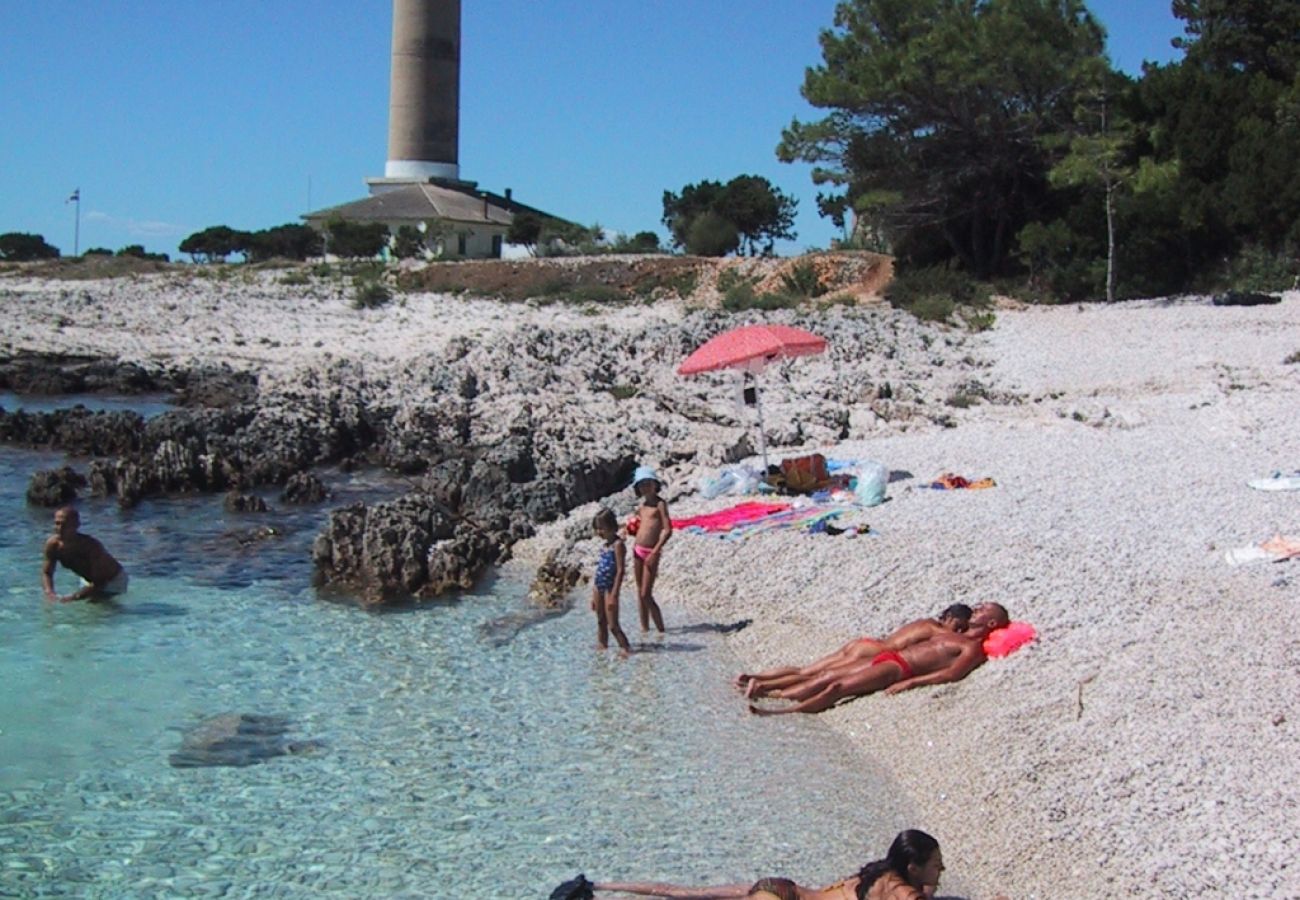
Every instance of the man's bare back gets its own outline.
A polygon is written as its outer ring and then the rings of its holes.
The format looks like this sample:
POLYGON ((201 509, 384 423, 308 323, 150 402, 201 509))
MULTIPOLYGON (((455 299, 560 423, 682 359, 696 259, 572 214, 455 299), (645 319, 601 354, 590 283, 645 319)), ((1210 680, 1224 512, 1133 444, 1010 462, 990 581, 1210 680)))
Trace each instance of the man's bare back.
POLYGON ((952 682, 962 679, 987 659, 982 646, 983 640, 991 630, 1005 626, 1009 620, 1003 606, 991 603, 982 605, 972 617, 967 635, 943 632, 898 651, 884 651, 868 662, 849 669, 834 669, 796 688, 778 692, 783 699, 799 701, 795 706, 779 709, 766 709, 750 704, 750 711, 762 715, 796 712, 821 712, 844 699, 882 691, 893 694, 916 687, 952 682))
POLYGON ((43 554, 42 581, 46 599, 66 602, 122 592, 126 588, 124 567, 94 537, 79 532, 80 519, 76 509, 64 506, 55 512, 54 518, 55 534, 46 541, 43 554), (54 590, 53 576, 57 565, 62 565, 87 582, 86 586, 75 592, 61 597, 54 590))
POLYGON ((743 673, 734 680, 734 685, 748 697, 760 697, 773 693, 783 697, 782 692, 802 685, 835 671, 854 669, 867 660, 886 650, 900 650, 935 636, 965 630, 970 613, 969 607, 954 605, 938 617, 917 620, 900 627, 883 640, 869 637, 856 638, 834 652, 804 667, 782 667, 751 675, 743 673), (954 612, 959 608, 964 611, 964 616, 954 612))

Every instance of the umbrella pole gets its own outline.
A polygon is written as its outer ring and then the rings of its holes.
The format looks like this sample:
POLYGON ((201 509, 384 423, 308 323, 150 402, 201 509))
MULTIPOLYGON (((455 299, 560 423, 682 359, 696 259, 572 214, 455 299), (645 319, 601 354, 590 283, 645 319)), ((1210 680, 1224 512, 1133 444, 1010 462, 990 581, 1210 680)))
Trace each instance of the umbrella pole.
POLYGON ((768 458, 763 423, 761 399, 761 392, 758 386, 757 379, 755 379, 755 404, 757 413, 758 433, 759 448, 762 460, 763 472, 763 478, 766 478, 768 470, 768 458))

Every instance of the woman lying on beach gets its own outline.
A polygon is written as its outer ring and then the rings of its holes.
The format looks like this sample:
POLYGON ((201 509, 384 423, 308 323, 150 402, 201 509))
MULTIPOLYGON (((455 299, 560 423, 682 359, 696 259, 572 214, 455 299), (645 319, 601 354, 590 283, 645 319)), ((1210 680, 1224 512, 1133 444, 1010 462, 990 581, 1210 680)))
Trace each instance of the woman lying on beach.
POLYGON ((951 605, 934 618, 918 620, 904 625, 883 640, 870 637, 862 637, 849 642, 834 652, 804 667, 780 667, 756 674, 740 674, 735 680, 734 685, 749 698, 764 696, 771 692, 798 686, 833 669, 856 666, 886 651, 898 651, 943 632, 964 632, 972 613, 970 606, 958 603, 951 605))
POLYGON ((558 895, 567 900, 580 900, 598 893, 620 893, 680 900, 734 900, 739 897, 754 900, 927 900, 933 896, 944 868, 939 845, 933 837, 919 830, 906 830, 897 835, 884 859, 867 864, 856 875, 820 889, 801 886, 786 878, 763 878, 751 885, 737 884, 695 888, 663 883, 641 882, 614 882, 590 884, 582 877, 563 886, 571 889, 558 895))

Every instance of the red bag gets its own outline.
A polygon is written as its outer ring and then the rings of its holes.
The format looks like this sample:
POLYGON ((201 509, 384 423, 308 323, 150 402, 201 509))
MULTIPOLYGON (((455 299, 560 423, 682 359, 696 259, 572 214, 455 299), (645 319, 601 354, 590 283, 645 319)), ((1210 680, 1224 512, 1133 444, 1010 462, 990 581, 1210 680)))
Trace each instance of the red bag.
POLYGON ((810 455, 787 460, 781 463, 782 474, 788 489, 801 493, 809 493, 829 483, 830 479, 826 459, 822 454, 816 453, 810 455))

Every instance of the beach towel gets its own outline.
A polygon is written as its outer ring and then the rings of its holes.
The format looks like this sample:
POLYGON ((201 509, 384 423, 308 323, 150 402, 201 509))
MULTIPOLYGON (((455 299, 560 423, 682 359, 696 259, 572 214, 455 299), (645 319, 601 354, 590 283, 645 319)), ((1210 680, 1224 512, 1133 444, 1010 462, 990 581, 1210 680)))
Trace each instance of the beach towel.
POLYGON ((693 530, 707 532, 723 532, 731 530, 737 526, 758 520, 791 509, 791 503, 767 503, 756 501, 750 501, 711 513, 685 518, 675 519, 672 524, 676 530, 693 530))
POLYGON ((1037 633, 1033 626, 1027 622, 1013 621, 1006 627, 994 630, 985 637, 983 644, 983 648, 986 655, 991 658, 998 658, 1007 656, 1026 644, 1036 639, 1037 633))
POLYGON ((1264 491, 1285 491, 1300 490, 1300 471, 1289 474, 1284 474, 1280 471, 1267 478, 1253 479, 1247 482, 1251 488, 1264 491))
POLYGON ((844 511, 843 507, 811 505, 799 508, 792 508, 751 522, 739 524, 719 536, 725 540, 737 541, 746 539, 756 534, 777 530, 785 530, 794 529, 811 531, 815 529, 819 530, 822 524, 841 515, 844 511))
POLYGON ((993 488, 997 483, 991 478, 987 477, 972 481, 952 473, 945 473, 927 486, 933 489, 940 490, 971 489, 970 490, 993 488))
POLYGON ((1300 537, 1283 536, 1279 534, 1257 545, 1230 549, 1225 553, 1228 564, 1236 566, 1261 561, 1279 562, 1300 556, 1300 537))

